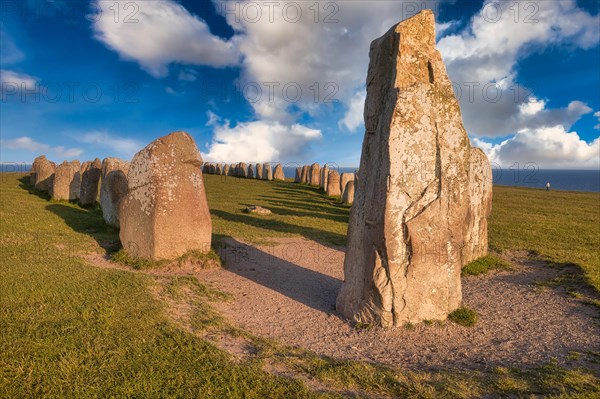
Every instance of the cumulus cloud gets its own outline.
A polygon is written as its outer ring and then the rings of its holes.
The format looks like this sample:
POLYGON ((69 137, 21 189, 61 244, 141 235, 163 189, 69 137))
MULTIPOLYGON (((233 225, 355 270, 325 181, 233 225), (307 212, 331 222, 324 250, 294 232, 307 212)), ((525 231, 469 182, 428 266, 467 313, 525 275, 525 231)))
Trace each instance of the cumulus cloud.
POLYGON ((2 148, 13 150, 23 150, 38 154, 46 153, 44 154, 52 154, 60 158, 75 158, 82 154, 83 150, 79 148, 66 148, 62 146, 51 146, 47 144, 36 141, 30 137, 26 136, 20 137, 4 141, 2 139, 1 144, 2 148))
POLYGON ((322 138, 321 132, 298 124, 288 126, 278 122, 262 121, 239 123, 231 128, 228 123, 215 127, 213 140, 209 147, 208 153, 202 156, 207 160, 225 162, 272 162, 289 160, 301 155, 307 151, 310 144, 322 138))
POLYGON ((16 45, 11 36, 7 33, 2 24, 0 24, 0 66, 8 65, 16 63, 24 59, 25 55, 19 49, 16 45))
MULTIPOLYGON (((600 111, 597 112, 593 114, 595 115, 593 116, 597 117, 600 122, 600 111)), ((599 124, 595 126, 595 129, 600 129, 600 124, 599 124)))
POLYGON ((523 129, 514 136, 495 145, 486 142, 478 139, 474 139, 474 144, 484 150, 492 162, 503 167, 509 167, 517 163, 522 167, 528 163, 534 163, 540 168, 558 169, 581 168, 600 168, 600 137, 589 143, 581 139, 576 132, 568 132, 561 124, 553 127, 546 127, 534 129, 523 129))
POLYGON ((7 100, 10 96, 15 94, 24 90, 30 92, 38 89, 38 78, 28 75, 9 70, 0 70, 0 95, 3 101, 7 100))
POLYGON ((173 0, 121 1, 103 1, 97 0, 94 4, 100 15, 94 22, 94 37, 116 52, 124 59, 137 61, 140 66, 155 77, 167 76, 169 64, 174 63, 220 67, 236 65, 240 56, 232 43, 212 34, 204 20, 189 13, 185 8, 173 0), (115 15, 115 9, 119 10, 118 19, 115 15))
POLYGON ((465 127, 470 134, 493 137, 504 136, 514 133, 523 127, 546 126, 554 126, 560 117, 566 118, 560 123, 567 127, 584 112, 584 108, 576 104, 565 110, 547 110, 546 114, 553 121, 544 121, 527 113, 528 109, 521 106, 536 94, 530 89, 517 84, 516 67, 518 61, 533 49, 562 44, 588 49, 597 45, 600 38, 600 16, 592 15, 577 7, 576 0, 528 2, 502 2, 487 0, 479 13, 475 14, 470 23, 462 32, 444 37, 437 43, 460 99, 465 127))
POLYGON ((364 105, 366 97, 366 90, 361 90, 355 94, 349 104, 348 109, 343 119, 339 123, 339 125, 344 127, 348 130, 352 132, 356 132, 359 126, 364 126, 364 105))
MULTIPOLYGON (((370 42, 381 35, 394 24, 406 16, 406 2, 398 1, 319 2, 295 2, 286 7, 280 2, 270 13, 265 3, 249 1, 229 1, 217 8, 224 14, 228 22, 236 31, 233 41, 244 55, 241 83, 257 82, 267 90, 267 84, 277 84, 272 97, 265 95, 251 105, 260 118, 279 121, 294 120, 296 109, 313 116, 329 106, 332 100, 338 100, 346 107, 350 107, 355 93, 364 86, 367 72, 370 42), (262 4, 262 18, 257 21, 244 17, 244 11, 250 4, 262 4), (301 88, 301 96, 297 100, 294 89, 290 89, 290 93, 285 93, 286 84, 301 88), (315 12, 315 3, 319 11, 315 12)), ((435 2, 419 2, 418 7, 433 7, 435 2)))
POLYGON ((132 158, 134 154, 144 147, 144 145, 138 141, 133 139, 109 134, 105 132, 95 131, 76 135, 74 137, 76 141, 94 146, 95 147, 105 148, 115 152, 115 153, 128 158, 132 158))

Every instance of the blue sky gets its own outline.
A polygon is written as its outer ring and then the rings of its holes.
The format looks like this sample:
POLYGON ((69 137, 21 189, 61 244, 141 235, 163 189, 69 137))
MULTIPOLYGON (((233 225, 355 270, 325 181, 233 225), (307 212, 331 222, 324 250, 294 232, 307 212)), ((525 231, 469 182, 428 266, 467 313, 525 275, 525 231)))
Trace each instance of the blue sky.
POLYGON ((600 160, 600 24, 597 1, 482 2, 422 1, 306 2, 212 1, 97 1, 3 0, 1 10, 1 74, 0 125, 2 162, 29 162, 42 152, 55 161, 113 156, 127 159, 152 140, 179 129, 192 133, 205 159, 230 162, 334 162, 345 167, 358 165, 363 135, 362 114, 369 42, 422 7, 434 9, 437 20, 438 45, 460 98, 464 122, 473 144, 482 147, 495 164, 505 166, 534 162, 541 168, 598 168, 600 160))

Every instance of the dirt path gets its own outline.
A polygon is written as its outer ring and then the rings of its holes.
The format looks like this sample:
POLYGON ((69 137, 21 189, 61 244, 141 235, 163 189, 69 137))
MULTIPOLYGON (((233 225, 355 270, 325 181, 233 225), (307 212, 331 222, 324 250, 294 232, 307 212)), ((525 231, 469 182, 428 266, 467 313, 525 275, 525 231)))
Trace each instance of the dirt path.
POLYGON ((475 327, 467 328, 450 323, 442 325, 418 325, 412 328, 358 330, 335 313, 335 301, 343 276, 343 250, 329 248, 305 239, 277 239, 278 245, 271 247, 254 247, 232 239, 221 253, 227 268, 202 271, 196 275, 199 279, 233 295, 233 301, 216 304, 217 308, 235 324, 257 335, 271 338, 337 358, 379 362, 392 365, 432 369, 453 367, 482 369, 498 365, 509 366, 539 365, 554 358, 560 363, 583 365, 598 369, 598 364, 586 362, 586 355, 575 361, 572 352, 584 353, 600 349, 599 311, 557 288, 542 288, 534 283, 548 280, 565 271, 537 262, 518 260, 516 270, 490 273, 484 276, 463 278, 463 304, 478 311, 480 319, 475 327))

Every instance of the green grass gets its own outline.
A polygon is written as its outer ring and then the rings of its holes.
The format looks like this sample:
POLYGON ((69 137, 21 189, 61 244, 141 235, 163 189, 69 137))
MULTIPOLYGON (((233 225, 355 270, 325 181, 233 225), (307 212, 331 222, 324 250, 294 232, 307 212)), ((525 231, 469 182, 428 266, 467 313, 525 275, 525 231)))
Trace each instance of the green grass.
POLYGON ((462 326, 469 327, 473 326, 477 323, 478 317, 477 313, 473 310, 465 307, 462 307, 455 310, 448 315, 448 319, 462 326))
POLYGON ((489 247, 499 252, 520 250, 531 251, 539 257, 557 264, 575 264, 582 269, 588 282, 600 291, 600 193, 589 193, 558 191, 549 191, 521 188, 494 186, 493 209, 489 226, 489 247))
POLYGON ((253 242, 263 242, 274 237, 303 237, 320 242, 337 245, 345 245, 349 212, 349 207, 336 203, 335 199, 326 198, 320 191, 318 187, 296 184, 292 182, 268 181, 211 175, 205 175, 207 195, 210 206, 213 226, 213 235, 217 241, 223 237, 241 238, 253 242), (271 215, 261 216, 242 212, 245 208, 252 205, 259 205, 272 211, 271 215))
MULTIPOLYGON (((413 371, 360 362, 335 360, 276 342, 258 338, 230 326, 211 304, 215 301, 228 300, 228 296, 189 277, 159 276, 89 266, 81 257, 84 253, 118 251, 118 231, 104 224, 97 208, 83 209, 72 203, 54 202, 29 192, 16 174, 2 174, 0 185, 0 397, 80 398, 103 397, 170 398, 328 398, 341 397, 344 393, 371 396, 414 398, 477 398, 483 396, 575 395, 592 397, 600 392, 598 377, 583 369, 566 369, 550 364, 525 370, 507 369, 500 374, 463 370, 413 371), (206 330, 227 336, 240 336, 253 344, 257 352, 247 361, 237 361, 202 336, 206 330), (298 375, 308 376, 323 385, 324 390, 315 391, 300 380, 264 372, 264 363, 281 363, 298 375), (168 312, 173 303, 190 311, 177 317, 168 312)), ((271 238, 300 236, 332 244, 345 244, 348 209, 321 195, 316 188, 284 182, 253 181, 231 178, 221 183, 219 176, 205 176, 213 220, 215 243, 227 236, 258 242, 271 238), (244 207, 255 204, 271 209, 274 214, 261 218, 241 213, 244 207)), ((503 208, 514 205, 502 199, 503 189, 495 193, 494 217, 513 217, 502 229, 519 223, 518 215, 503 208)), ((589 229, 581 233, 592 239, 595 233, 589 229)), ((494 220, 491 226, 496 230, 500 221, 494 220)), ((552 256, 539 250, 540 256, 552 256)), ((524 238, 525 244, 534 238, 524 238)))
POLYGON ((472 275, 477 275, 484 274, 492 270, 505 269, 510 269, 511 265, 507 262, 494 256, 489 255, 484 257, 483 257, 476 260, 463 267, 461 273, 463 276, 472 275))

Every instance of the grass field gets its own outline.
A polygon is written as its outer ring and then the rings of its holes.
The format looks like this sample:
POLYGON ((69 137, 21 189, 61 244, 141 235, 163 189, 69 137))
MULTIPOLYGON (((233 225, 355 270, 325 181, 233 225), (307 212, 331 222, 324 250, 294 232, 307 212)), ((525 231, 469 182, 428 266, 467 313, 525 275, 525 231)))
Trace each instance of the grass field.
MULTIPOLYGON (((226 323, 211 311, 210 303, 226 297, 198 283, 175 277, 156 278, 147 274, 88 266, 82 258, 82 253, 99 252, 119 239, 117 230, 105 225, 98 210, 85 210, 68 203, 56 203, 27 191, 26 180, 15 174, 1 174, 0 190, 0 398, 172 397, 177 398, 331 398, 346 395, 421 398, 447 397, 476 398, 487 394, 493 396, 541 396, 593 398, 600 392, 598 377, 585 370, 566 370, 550 363, 533 369, 497 368, 494 373, 464 372, 453 370, 433 372, 409 371, 350 361, 337 361, 237 332, 253 341, 258 351, 256 356, 241 363, 196 333, 207 328, 224 328, 226 323), (193 331, 181 328, 168 317, 165 303, 153 294, 157 289, 176 298, 182 287, 194 291, 197 305, 193 331), (281 360, 299 375, 307 376, 321 384, 318 390, 299 379, 278 376, 265 371, 264 364, 281 360)), ((265 241, 276 236, 301 236, 334 244, 344 244, 349 208, 337 205, 313 188, 285 182, 278 183, 206 176, 206 183, 213 222, 215 240, 229 236, 255 241, 265 241), (274 212, 267 218, 242 213, 242 209, 250 204, 265 206, 274 212)), ((575 263, 585 270, 590 281, 598 287, 598 250, 600 211, 599 194, 559 193, 497 187, 494 194, 494 210, 490 226, 490 246, 505 251, 522 249, 535 251, 538 256, 559 263, 575 263)))

